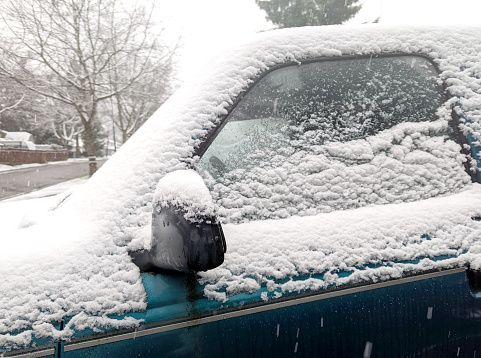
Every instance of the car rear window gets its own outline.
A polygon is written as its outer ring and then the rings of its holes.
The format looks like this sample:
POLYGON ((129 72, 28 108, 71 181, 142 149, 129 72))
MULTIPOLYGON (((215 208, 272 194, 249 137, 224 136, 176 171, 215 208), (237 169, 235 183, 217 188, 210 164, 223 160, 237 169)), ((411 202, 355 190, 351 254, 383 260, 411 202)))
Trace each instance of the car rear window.
POLYGON ((242 222, 251 220, 285 218, 294 215, 303 216, 376 204, 407 202, 458 191, 471 181, 463 166, 465 159, 460 147, 453 139, 453 132, 446 119, 438 111, 446 100, 442 84, 432 63, 422 56, 391 56, 321 61, 283 67, 268 73, 250 90, 234 109, 200 160, 198 166, 220 207, 220 213, 225 222, 242 222))

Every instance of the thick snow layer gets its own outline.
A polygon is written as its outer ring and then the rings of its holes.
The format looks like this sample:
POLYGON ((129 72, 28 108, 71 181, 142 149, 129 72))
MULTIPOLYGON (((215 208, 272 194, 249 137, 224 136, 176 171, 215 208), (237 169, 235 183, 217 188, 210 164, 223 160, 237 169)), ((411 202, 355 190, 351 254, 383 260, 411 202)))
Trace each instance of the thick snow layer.
POLYGON ((155 191, 153 200, 155 209, 159 212, 161 208, 175 208, 182 211, 184 218, 192 222, 202 222, 207 217, 214 217, 216 213, 214 202, 208 189, 200 176, 193 170, 181 170, 169 173, 160 180, 155 191))
MULTIPOLYGON (((227 112, 236 99, 259 75, 275 65, 317 57, 332 57, 344 55, 373 55, 383 53, 422 53, 433 59, 438 66, 463 123, 463 129, 481 143, 481 28, 389 28, 378 26, 336 27, 290 29, 260 34, 257 41, 245 44, 218 59, 168 100, 136 134, 112 157, 86 185, 75 192, 57 210, 49 212, 46 218, 27 227, 0 234, 0 346, 30 345, 32 335, 55 337, 60 334, 69 335, 68 329, 63 333, 54 330, 51 322, 66 316, 72 316, 68 328, 75 329, 114 324, 106 315, 145 309, 146 297, 137 267, 131 263, 126 249, 148 248, 153 197, 158 182, 166 173, 185 168, 199 158, 193 158, 194 149, 227 112)), ((229 287, 229 293, 256 289, 263 284, 277 291, 277 282, 271 277, 295 277, 295 270, 301 274, 325 268, 324 282, 337 284, 343 281, 334 275, 341 270, 352 270, 367 262, 393 264, 372 274, 378 278, 396 277, 404 270, 443 265, 479 264, 474 254, 479 249, 473 237, 479 237, 478 223, 469 219, 481 207, 478 189, 469 189, 452 198, 428 199, 424 202, 361 208, 312 216, 238 225, 225 225, 229 251, 225 265, 204 276, 213 286, 207 286, 205 292, 211 298, 222 286, 229 287), (439 254, 460 255, 457 259, 446 260, 438 264, 428 258, 415 265, 400 262, 415 257, 413 247, 430 258, 439 254), (382 221, 366 226, 361 219, 369 219, 372 224, 376 210, 383 210, 382 221), (320 219, 330 235, 320 235, 320 219), (430 240, 419 235, 430 234, 430 240), (433 204, 441 211, 432 210, 433 204)), ((311 279, 292 289, 323 287, 324 283, 311 279)), ((359 271, 348 280, 359 280, 375 271, 359 271)), ((131 326, 139 323, 125 319, 114 322, 118 326, 131 326)))
POLYGON ((2 232, 2 243, 0 253, 0 274, 1 279, 0 309, 0 345, 17 342, 7 333, 24 330, 22 343, 27 343, 33 334, 38 337, 49 336, 54 334, 61 335, 52 324, 68 316, 74 316, 62 334, 67 338, 72 332, 69 328, 74 325, 78 328, 80 323, 88 320, 90 328, 113 325, 119 327, 133 325, 131 320, 120 321, 107 318, 107 314, 116 314, 145 308, 145 295, 137 267, 131 261, 124 248, 116 245, 109 239, 107 224, 103 232, 81 219, 76 220, 68 213, 54 215, 51 211, 42 216, 41 224, 30 226, 30 222, 20 230, 2 232), (64 229, 64 235, 52 235, 52 229, 64 229), (82 230, 82 235, 76 235, 71 230, 72 225, 82 230))
POLYGON ((399 277, 404 274, 423 270, 456 267, 470 264, 473 269, 481 269, 481 244, 479 240, 481 222, 473 219, 481 215, 481 185, 475 183, 459 194, 409 203, 393 204, 354 209, 306 217, 295 217, 288 219, 259 221, 236 225, 228 224, 223 227, 229 249, 222 266, 213 270, 199 273, 206 286, 204 291, 207 297, 223 301, 227 300, 229 295, 254 292, 267 287, 268 297, 279 297, 286 292, 300 292, 310 289, 319 289, 331 286, 370 280, 374 281, 399 277))
MULTIPOLYGON (((21 228, 28 228, 39 222, 50 224, 51 229, 59 225, 51 220, 67 220, 60 217, 52 218, 52 211, 80 184, 84 184, 86 179, 76 179, 71 181, 40 190, 34 193, 0 202, 0 216, 5 220, 2 224, 2 235, 0 257, 0 276, 2 280, 2 293, 9 292, 0 296, 0 346, 23 346, 29 344, 33 333, 38 337, 68 337, 72 332, 69 328, 74 325, 78 328, 85 324, 90 327, 103 326, 129 326, 139 323, 128 319, 123 323, 103 317, 93 317, 87 312, 103 307, 108 309, 110 305, 123 304, 124 300, 102 302, 102 292, 95 290, 95 282, 104 282, 105 288, 133 290, 127 287, 133 283, 139 286, 138 292, 143 295, 142 288, 137 276, 127 277, 120 267, 122 263, 113 257, 115 252, 109 252, 109 247, 99 242, 100 249, 93 243, 70 242, 67 228, 63 226, 67 233, 60 243, 55 241, 58 236, 52 237, 35 229, 33 234, 28 230, 17 230, 21 228), (62 334, 51 324, 67 315, 75 316, 62 334), (94 272, 99 268, 98 261, 106 260, 103 272, 94 272), (15 240, 4 240, 15 235, 15 240), (22 334, 11 334, 24 329, 22 334), (95 258, 104 251, 103 257, 95 258), (110 263, 110 272, 105 271, 110 263), (60 192, 58 196, 47 196, 60 192), (78 267, 86 267, 83 271, 78 267)), ((142 303, 139 308, 145 308, 142 303)), ((48 230, 48 225, 43 227, 48 230)))
POLYGON ((303 216, 336 210, 343 210, 369 205, 408 202, 457 192, 472 181, 464 168, 465 156, 460 153, 461 147, 451 140, 447 140, 442 135, 447 130, 447 123, 444 119, 434 122, 404 123, 365 139, 346 142, 331 142, 298 151, 290 150, 288 145, 271 145, 272 154, 264 150, 261 160, 256 160, 257 152, 249 150, 250 155, 238 155, 244 163, 236 163, 239 167, 215 179, 208 175, 206 180, 220 208, 219 213, 224 223, 289 217, 295 215, 303 216))
POLYGON ((6 140, 23 141, 33 142, 33 135, 27 132, 6 132, 4 139, 6 140))

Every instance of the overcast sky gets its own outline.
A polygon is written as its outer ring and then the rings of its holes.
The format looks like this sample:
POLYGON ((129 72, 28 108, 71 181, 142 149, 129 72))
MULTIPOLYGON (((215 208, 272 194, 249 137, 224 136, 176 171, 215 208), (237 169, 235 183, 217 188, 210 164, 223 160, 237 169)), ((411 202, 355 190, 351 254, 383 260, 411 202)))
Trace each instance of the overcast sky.
POLYGON ((380 23, 387 24, 461 24, 481 24, 481 0, 363 0, 363 8, 353 21, 363 22, 363 18, 367 18, 381 16, 380 23))
MULTIPOLYGON (((254 0, 179 0, 175 1, 163 0, 157 2, 160 19, 164 20, 172 33, 182 36, 182 48, 179 52, 179 78, 182 82, 194 75, 199 66, 220 51, 225 49, 239 41, 253 35, 258 32, 273 27, 265 19, 265 13, 259 9, 254 0)), ((358 24, 374 20, 379 16, 381 24, 405 25, 421 24, 481 24, 481 0, 361 0, 363 7, 356 17, 349 21, 348 24, 358 24)))

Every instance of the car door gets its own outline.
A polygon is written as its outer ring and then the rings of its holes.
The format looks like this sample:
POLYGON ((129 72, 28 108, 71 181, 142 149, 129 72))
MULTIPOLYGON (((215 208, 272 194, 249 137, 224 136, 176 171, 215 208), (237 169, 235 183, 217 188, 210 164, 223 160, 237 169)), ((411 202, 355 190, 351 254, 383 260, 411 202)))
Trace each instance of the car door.
MULTIPOLYGON (((406 356, 414 354, 437 356, 479 351, 474 338, 480 333, 467 327, 474 327, 479 304, 470 292, 464 269, 437 272, 453 256, 431 251, 412 255, 382 254, 383 249, 389 250, 389 240, 383 243, 386 247, 364 256, 351 249, 352 242, 316 244, 330 235, 314 234, 316 228, 322 231, 323 225, 314 221, 323 213, 345 212, 338 224, 348 232, 352 221, 361 220, 356 209, 414 202, 459 193, 475 179, 466 159, 465 139, 460 134, 449 110, 444 111, 447 97, 435 67, 428 59, 420 56, 391 55, 387 56, 311 61, 275 69, 266 75, 239 101, 218 131, 209 140, 207 149, 200 151, 200 159, 197 165, 220 208, 219 212, 230 247, 234 246, 231 234, 240 241, 234 249, 240 255, 223 266, 223 275, 236 278, 219 279, 214 271, 200 274, 205 285, 204 294, 215 299, 231 300, 238 295, 260 296, 266 303, 262 319, 251 321, 251 325, 260 324, 267 343, 257 344, 259 338, 246 339, 256 345, 245 352, 249 356, 261 351, 263 356, 282 346, 275 354, 313 356, 406 356), (280 301, 283 313, 267 308, 270 302, 280 301), (290 225, 297 225, 297 235, 284 236, 290 225), (392 275, 389 271, 394 268, 415 267, 392 275), (386 286, 372 281, 391 279, 386 286), (422 265, 423 260, 430 260, 434 265, 422 265), (330 327, 325 326, 328 311, 330 327)), ((428 232, 418 232, 419 241, 432 240, 428 232)), ((367 249, 371 237, 364 237, 366 244, 357 247, 367 249)), ((406 243, 405 251, 415 250, 406 243)), ((247 331, 257 331, 252 325, 247 331)), ((367 235, 360 230, 358 236, 367 235)))

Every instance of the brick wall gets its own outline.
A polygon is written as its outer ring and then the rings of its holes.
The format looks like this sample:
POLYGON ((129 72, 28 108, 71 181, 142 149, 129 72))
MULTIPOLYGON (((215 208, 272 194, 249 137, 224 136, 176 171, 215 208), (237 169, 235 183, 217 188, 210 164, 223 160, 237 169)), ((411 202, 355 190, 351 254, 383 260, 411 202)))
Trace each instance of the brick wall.
POLYGON ((0 149, 0 164, 15 165, 21 164, 38 163, 43 163, 55 161, 62 161, 68 159, 68 151, 41 151, 37 150, 17 149, 0 149))

